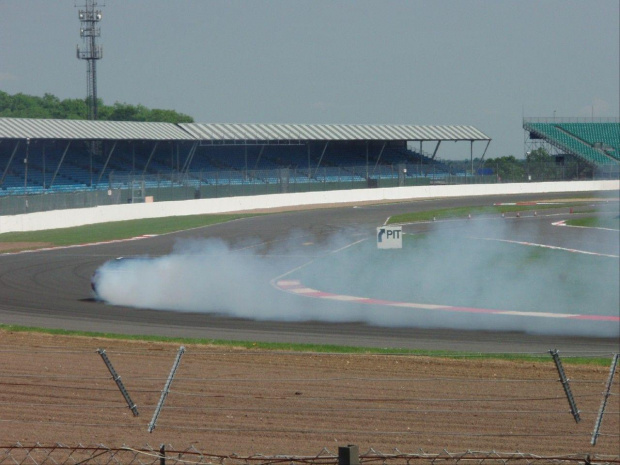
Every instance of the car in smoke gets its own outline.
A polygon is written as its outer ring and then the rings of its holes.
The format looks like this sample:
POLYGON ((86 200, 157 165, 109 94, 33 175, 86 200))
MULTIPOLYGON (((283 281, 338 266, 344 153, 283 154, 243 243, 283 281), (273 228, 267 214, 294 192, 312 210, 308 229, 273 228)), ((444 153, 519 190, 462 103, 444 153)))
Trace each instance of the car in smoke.
POLYGON ((106 270, 113 270, 120 267, 128 262, 150 260, 152 257, 144 256, 136 256, 124 257, 122 256, 106 262, 98 268, 95 271, 91 276, 90 283, 93 294, 95 299, 100 300, 100 297, 98 291, 98 286, 100 281, 102 277, 102 270, 105 266, 106 270))

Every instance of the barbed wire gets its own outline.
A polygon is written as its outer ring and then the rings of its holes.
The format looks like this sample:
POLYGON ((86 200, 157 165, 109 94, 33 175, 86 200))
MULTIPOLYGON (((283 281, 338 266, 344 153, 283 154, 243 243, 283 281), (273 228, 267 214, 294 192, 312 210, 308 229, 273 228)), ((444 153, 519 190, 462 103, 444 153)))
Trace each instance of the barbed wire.
MULTIPOLYGON (((429 413, 471 414, 473 410, 453 409, 431 409, 375 408, 354 407, 350 408, 335 407, 325 408, 306 408, 297 406, 285 408, 266 407, 262 408, 252 407, 223 407, 191 406, 166 406, 166 410, 173 411, 208 411, 269 413, 290 413, 305 412, 309 413, 332 412, 359 412, 414 413, 418 414, 429 413)), ((544 409, 518 410, 502 410, 494 409, 489 411, 479 410, 474 411, 478 415, 492 415, 502 414, 523 415, 542 414, 549 415, 566 415, 567 409, 548 410, 544 409)), ((88 406, 83 399, 79 405, 58 403, 8 402, 0 402, 0 406, 7 405, 25 407, 43 407, 50 406, 58 408, 82 410, 88 406)), ((97 403, 91 407, 111 409, 127 409, 127 405, 97 403)), ((141 403, 139 408, 146 409, 154 409, 157 405, 141 403)), ((579 413, 588 415, 596 413, 596 410, 580 410, 579 413)), ((620 415, 620 411, 605 411, 610 415, 620 415)), ((94 401, 95 399, 85 399, 94 401)))
MULTIPOLYGON (((463 381, 485 383, 557 383, 557 378, 478 378, 456 377, 413 377, 409 378, 361 377, 352 376, 346 377, 297 378, 273 377, 232 378, 222 377, 187 377, 177 376, 175 382, 233 382, 237 383, 246 382, 258 382, 273 383, 292 382, 315 383, 346 381, 372 381, 393 382, 435 382, 439 381, 452 382, 459 382, 463 381)), ((109 376, 95 376, 85 377, 77 375, 43 374, 30 374, 0 373, 0 378, 33 379, 43 379, 104 381, 112 378, 109 376)), ((151 381, 156 382, 165 381, 167 377, 137 376, 132 375, 123 378, 134 381, 151 381)), ((572 384, 604 384, 604 380, 586 379, 573 379, 572 384)))
MULTIPOLYGON (((102 444, 89 447, 81 445, 69 446, 58 444, 47 446, 37 443, 29 447, 18 443, 13 445, 0 446, 0 464, 7 462, 12 464, 29 463, 36 465, 51 463, 58 465, 106 465, 112 463, 120 465, 128 464, 153 465, 272 465, 280 464, 333 465, 340 463, 339 456, 324 448, 317 455, 244 455, 232 454, 226 455, 201 452, 193 446, 182 450, 177 450, 170 446, 163 445, 157 449, 147 444, 144 448, 134 448, 129 446, 115 447, 108 447, 102 444)), ((614 465, 620 463, 620 456, 613 455, 579 454, 543 456, 519 452, 505 453, 493 451, 468 450, 464 452, 451 452, 444 450, 439 453, 430 453, 422 450, 412 453, 403 452, 398 449, 385 453, 371 448, 367 452, 359 454, 359 463, 364 464, 458 464, 462 463, 473 464, 506 465, 513 462, 531 464, 563 464, 614 465)))
MULTIPOLYGON (((354 397, 350 395, 336 396, 295 396, 294 394, 289 396, 291 398, 297 398, 300 402, 307 401, 324 401, 328 400, 333 401, 364 402, 381 402, 379 401, 398 403, 421 402, 444 403, 449 403, 456 402, 460 403, 473 402, 518 402, 549 401, 562 400, 566 398, 560 395, 540 397, 521 397, 517 396, 499 397, 459 398, 442 398, 420 397, 392 397, 386 398, 376 397, 372 398, 364 397, 354 397)), ((170 392, 181 396, 190 397, 209 398, 216 396, 212 394, 188 393, 176 390, 170 390, 170 392)), ((573 395, 574 398, 599 398, 600 394, 589 394, 573 395)), ((225 397, 236 398, 256 398, 254 394, 246 395, 228 395, 225 397)), ((273 396, 272 399, 281 399, 282 396, 273 396)), ((264 399, 269 397, 262 396, 264 399)))
MULTIPOLYGON (((294 399, 299 403, 320 401, 361 402, 417 403, 509 403, 543 401, 563 401, 564 397, 560 395, 540 397, 520 397, 516 396, 467 398, 452 398, 410 397, 398 398, 394 397, 384 398, 353 397, 349 395, 337 396, 301 396, 293 394, 286 396, 261 396, 262 399, 271 400, 279 400, 294 399)), ((13 384, 0 382, 0 386, 28 387, 37 388, 54 388, 66 390, 71 389, 79 391, 92 391, 116 393, 118 389, 110 388, 102 388, 87 386, 67 386, 44 384, 33 385, 17 383, 13 384)), ((187 392, 175 390, 168 391, 178 396, 200 398, 251 399, 256 399, 256 394, 228 394, 224 396, 220 394, 204 394, 187 392)), ((600 393, 573 395, 574 399, 599 398, 600 393)), ((132 392, 143 393, 160 393, 161 389, 133 389, 132 392)), ((59 397, 53 394, 48 394, 44 397, 54 398, 59 397)), ((29 395, 25 392, 20 392, 24 397, 29 395)))
MULTIPOLYGON (((491 438, 495 439, 510 438, 565 438, 565 432, 551 433, 533 433, 509 431, 505 432, 466 432, 423 429, 425 430, 397 430, 393 431, 377 430, 325 429, 313 428, 255 427, 211 427, 170 424, 164 421, 159 423, 157 427, 159 431, 189 431, 211 433, 255 433, 313 435, 353 435, 360 437, 394 436, 399 437, 407 436, 424 437, 428 436, 452 438, 491 438)), ((64 427, 68 426, 82 428, 109 428, 132 429, 146 427, 146 422, 137 420, 133 423, 100 423, 46 420, 44 425, 51 426, 64 427)), ((0 419, 0 424, 38 424, 43 422, 39 420, 12 420, 0 419)), ((579 438, 590 439, 590 433, 577 433, 570 436, 575 439, 579 438)), ((601 433, 600 436, 620 438, 620 433, 601 433)))
MULTIPOLYGON (((42 383, 40 384, 14 383, 0 382, 0 386, 28 387, 39 388, 73 389, 76 390, 100 391, 107 392, 115 392, 118 390, 114 388, 97 387, 89 386, 81 386, 59 385, 42 383)), ((161 392, 157 389, 139 389, 137 388, 133 391, 146 393, 161 392)))

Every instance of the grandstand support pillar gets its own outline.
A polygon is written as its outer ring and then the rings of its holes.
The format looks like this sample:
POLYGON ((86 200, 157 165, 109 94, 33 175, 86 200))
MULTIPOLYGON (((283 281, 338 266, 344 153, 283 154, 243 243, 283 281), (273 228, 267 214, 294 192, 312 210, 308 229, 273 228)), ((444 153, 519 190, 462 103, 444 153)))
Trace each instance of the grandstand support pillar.
POLYGON ((42 167, 42 186, 45 191, 46 188, 46 164, 45 149, 45 145, 43 142, 41 146, 42 167))
POLYGON ((366 144, 366 180, 370 179, 369 178, 369 142, 367 139, 366 144))
POLYGON ((385 141, 384 141, 380 151, 376 162, 374 166, 372 174, 374 175, 375 172, 381 158, 384 150, 386 146, 387 142, 385 141))
POLYGON ((115 141, 109 153, 105 163, 100 174, 97 182, 97 186, 99 185, 111 158, 114 151, 117 145, 117 141, 115 141))
POLYGON ((327 149, 329 142, 330 141, 326 141, 324 146, 315 171, 314 174, 314 176, 316 176, 318 172, 318 168, 319 169, 322 162, 322 160, 327 149))
POLYGON ((434 160, 439 148, 440 144, 441 144, 441 140, 438 140, 432 156, 431 159, 434 160))
POLYGON ((266 145, 262 144, 256 162, 254 166, 254 170, 257 170, 258 166, 263 154, 266 145))
POLYGON ((471 169, 471 173, 472 177, 474 176, 473 157, 473 145, 474 141, 472 140, 470 140, 470 153, 471 169))
POLYGON ((13 151, 9 159, 6 167, 0 179, 0 187, 4 182, 5 178, 8 173, 10 167, 18 149, 20 142, 21 141, 17 140, 13 151))
POLYGON ((50 182, 49 187, 50 188, 52 187, 63 163, 66 155, 68 151, 71 144, 71 141, 69 140, 62 155, 57 167, 52 178, 50 182))
POLYGON ((478 163, 477 168, 478 169, 482 168, 484 165, 484 159, 487 151, 490 144, 491 140, 489 140, 488 139, 487 144, 478 163))
POLYGON ((28 166, 29 150, 30 144, 30 140, 28 137, 26 140, 26 154, 24 160, 24 188, 27 188, 27 184, 28 166))
POLYGON ((156 150, 158 145, 158 141, 156 141, 147 161, 143 170, 142 174, 143 176, 145 175, 149 165, 156 150))
POLYGON ((309 140, 308 143, 307 147, 308 165, 308 179, 311 179, 311 144, 309 140))
POLYGON ((192 161, 199 145, 199 143, 198 142, 194 142, 189 152, 185 162, 182 168, 181 172, 187 175, 189 172, 192 161))
POLYGON ((483 161, 487 151, 491 141, 490 138, 487 142, 487 144, 484 150, 481 158, 481 162, 483 161))

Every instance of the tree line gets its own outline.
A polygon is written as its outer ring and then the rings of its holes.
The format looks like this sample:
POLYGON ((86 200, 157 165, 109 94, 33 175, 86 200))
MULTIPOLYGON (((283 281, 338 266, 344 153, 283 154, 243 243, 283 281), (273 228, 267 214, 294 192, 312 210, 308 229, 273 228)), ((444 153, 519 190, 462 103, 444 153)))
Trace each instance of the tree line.
MULTIPOLYGON (((61 99, 49 93, 45 93, 43 97, 33 96, 20 93, 12 95, 0 90, 0 117, 51 119, 69 119, 78 120, 87 119, 88 113, 86 99, 61 99)), ((111 121, 167 122, 172 123, 194 123, 193 117, 172 110, 158 109, 150 109, 142 105, 134 105, 116 102, 112 105, 105 105, 102 100, 98 98, 98 120, 111 121)))
MULTIPOLYGON (((593 175, 593 166, 570 155, 555 156, 550 154, 543 146, 526 153, 525 158, 518 158, 512 155, 486 159, 474 158, 472 175, 479 176, 496 176, 498 182, 518 182, 573 179, 591 179, 593 175)), ((471 163, 469 159, 458 161, 442 160, 443 165, 454 166, 456 170, 465 167, 469 174, 471 163)))
POLYGON ((487 168, 493 171, 499 181, 520 181, 566 179, 581 178, 591 178, 593 174, 593 169, 591 165, 585 162, 579 162, 576 158, 565 155, 559 159, 552 155, 543 147, 540 147, 527 153, 525 159, 519 159, 512 155, 494 158, 490 158, 483 161, 477 160, 477 166, 482 169, 487 168))

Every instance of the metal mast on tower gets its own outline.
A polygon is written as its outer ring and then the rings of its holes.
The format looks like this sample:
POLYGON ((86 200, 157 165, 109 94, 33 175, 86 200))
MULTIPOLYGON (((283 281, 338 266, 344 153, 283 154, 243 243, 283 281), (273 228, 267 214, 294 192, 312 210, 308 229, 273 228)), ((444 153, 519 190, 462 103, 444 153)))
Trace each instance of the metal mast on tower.
POLYGON ((102 58, 103 52, 102 47, 96 44, 96 40, 100 35, 100 29, 98 25, 102 18, 102 14, 101 10, 97 10, 97 0, 85 0, 85 3, 78 12, 78 15, 81 23, 80 34, 84 44, 84 48, 77 47, 77 58, 87 60, 87 98, 88 120, 97 120, 97 90, 96 61, 102 58))

